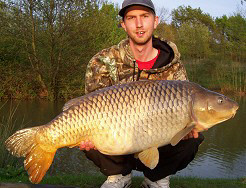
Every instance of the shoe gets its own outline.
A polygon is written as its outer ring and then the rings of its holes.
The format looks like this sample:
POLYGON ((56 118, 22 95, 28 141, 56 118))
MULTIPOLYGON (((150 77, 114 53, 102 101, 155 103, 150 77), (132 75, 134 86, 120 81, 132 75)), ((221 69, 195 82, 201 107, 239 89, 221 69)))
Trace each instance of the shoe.
POLYGON ((157 181, 153 182, 147 178, 145 176, 143 183, 141 184, 141 188, 170 188, 169 185, 169 181, 170 177, 168 176, 164 178, 157 181))
POLYGON ((108 176, 107 180, 102 184, 101 188, 129 188, 131 185, 131 173, 125 176, 121 175, 122 174, 116 175, 108 176))

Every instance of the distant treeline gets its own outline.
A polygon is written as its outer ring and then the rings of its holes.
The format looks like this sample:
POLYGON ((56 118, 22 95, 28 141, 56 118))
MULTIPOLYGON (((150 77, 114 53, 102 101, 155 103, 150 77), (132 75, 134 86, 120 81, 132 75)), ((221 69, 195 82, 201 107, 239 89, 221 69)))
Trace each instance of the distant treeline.
MULTIPOLYGON (((82 95, 84 92, 84 75, 86 68, 88 62, 92 56, 102 49, 116 44, 127 36, 122 28, 117 28, 121 18, 118 15, 118 6, 107 2, 95 0, 0 0, 0 98, 33 98, 42 97, 54 100, 61 98, 70 98, 82 95)), ((208 14, 199 9, 181 6, 171 11, 171 21, 167 23, 164 18, 168 16, 164 11, 159 11, 159 15, 161 19, 155 34, 161 37, 176 43, 187 68, 190 79, 212 88, 235 91, 242 93, 246 92, 246 23, 245 12, 239 12, 235 13, 231 16, 224 16, 217 18, 213 18, 208 14)))

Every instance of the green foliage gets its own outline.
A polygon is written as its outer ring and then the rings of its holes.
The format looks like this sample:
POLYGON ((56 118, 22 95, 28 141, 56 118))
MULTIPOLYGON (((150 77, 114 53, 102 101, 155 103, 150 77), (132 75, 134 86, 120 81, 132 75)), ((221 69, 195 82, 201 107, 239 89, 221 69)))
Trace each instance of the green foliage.
POLYGON ((184 60, 189 61, 186 65, 188 69, 188 74, 191 79, 209 88, 215 88, 224 91, 245 92, 245 86, 246 84, 245 75, 246 47, 246 19, 241 15, 239 13, 229 17, 223 16, 214 20, 207 14, 203 13, 200 9, 193 9, 189 7, 180 7, 172 12, 173 18, 172 24, 177 28, 177 33, 176 38, 177 44, 184 60))
POLYGON ((39 90, 36 86, 37 84, 33 78, 32 73, 31 75, 30 70, 26 69, 26 66, 22 65, 19 63, 15 62, 3 61, 1 65, 0 66, 0 98, 10 98, 8 99, 14 98, 18 99, 29 98, 35 98, 36 96, 37 91, 39 90))
POLYGON ((178 39, 177 44, 181 53, 182 55, 183 53, 184 58, 195 59, 203 59, 208 57, 210 53, 210 49, 209 46, 211 38, 210 33, 207 27, 206 26, 199 23, 194 23, 192 24, 188 22, 187 22, 182 24, 182 25, 178 30, 178 39))
POLYGON ((178 28, 182 26, 182 24, 187 23, 187 22, 191 24, 203 24, 209 28, 209 30, 213 31, 215 29, 215 25, 212 18, 209 14, 203 13, 203 12, 200 8, 196 8, 194 9, 189 6, 187 7, 183 6, 179 6, 178 8, 173 10, 172 13, 172 24, 173 24, 178 28))
POLYGON ((157 27, 156 31, 155 32, 156 35, 165 39, 176 43, 177 37, 176 38, 177 34, 177 29, 171 24, 167 24, 163 22, 161 22, 157 27))
POLYGON ((246 67, 244 64, 232 62, 233 61, 219 61, 214 57, 212 58, 200 61, 190 61, 185 63, 186 68, 189 76, 188 76, 191 81, 198 83, 207 88, 214 90, 220 91, 224 93, 241 93, 245 91, 246 89, 246 67))
POLYGON ((84 91, 84 86, 83 82, 86 65, 92 56, 102 49, 110 46, 119 42, 125 35, 122 29, 118 29, 119 18, 118 15, 118 9, 113 4, 105 2, 100 3, 99 0, 73 1, 68 0, 58 1, 54 0, 50 1, 46 0, 40 1, 28 1, 23 4, 23 0, 19 1, 10 1, 2 11, 0 15, 2 19, 0 23, 3 29, 0 29, 0 35, 5 37, 0 38, 0 66, 4 63, 9 66, 4 66, 0 67, 4 71, 7 69, 9 73, 18 72, 11 76, 19 83, 18 87, 11 83, 11 89, 5 88, 11 74, 4 74, 3 82, 1 95, 7 98, 9 94, 14 98, 19 98, 18 93, 25 94, 31 94, 31 96, 47 97, 51 99, 65 98, 69 98, 82 95, 84 91), (9 64, 20 65, 21 69, 25 68, 24 72, 12 69, 9 64), (26 88, 27 92, 23 93, 20 88, 26 88), (31 77, 25 80, 26 74, 31 77), (29 86, 33 87, 30 90, 29 86))
POLYGON ((13 178, 26 176, 27 173, 26 172, 24 169, 24 167, 18 167, 18 168, 8 165, 4 168, 0 168, 0 177, 4 178, 5 179, 9 179, 13 178))
MULTIPOLYGON (((244 62, 245 62, 246 58, 246 52, 245 54, 246 48, 246 19, 239 14, 235 14, 235 15, 230 17, 224 16, 220 18, 215 18, 215 22, 217 26, 218 34, 218 38, 217 45, 214 46, 216 46, 220 49, 221 49, 224 58, 229 58, 235 61, 244 62)), ((218 51, 220 50, 215 50, 218 51)))
MULTIPOLYGON (((8 116, 1 116, 0 123, 0 168, 0 175, 1 177, 1 173, 7 173, 6 176, 12 176, 13 174, 18 172, 15 172, 11 173, 12 169, 18 167, 19 165, 19 160, 8 152, 5 147, 5 144, 4 144, 7 138, 13 134, 16 130, 24 127, 24 123, 23 122, 19 125, 16 124, 16 121, 15 114, 18 107, 18 106, 12 107, 14 106, 10 105, 9 113, 8 116)), ((6 104, 3 104, 0 108, 0 113, 2 109, 3 111, 4 109, 4 105, 6 104)))
POLYGON ((225 32, 227 40, 231 43, 230 48, 234 54, 233 56, 235 56, 233 59, 240 61, 240 58, 246 59, 246 53, 245 55, 246 47, 246 24, 246 18, 244 18, 239 15, 234 15, 236 16, 232 16, 228 19, 227 24, 228 24, 226 28, 225 27, 225 32))
MULTIPOLYGON (((0 98, 26 98, 45 97, 49 99, 54 100, 61 98, 72 98, 84 94, 84 76, 87 63, 98 51, 116 44, 121 40, 126 37, 124 30, 118 27, 120 20, 118 14, 119 8, 113 4, 106 1, 94 0, 41 0, 39 1, 12 0, 8 1, 0 1, 0 98)), ((225 16, 214 20, 210 15, 203 12, 200 8, 196 9, 182 6, 172 11, 172 23, 168 24, 162 21, 157 28, 155 34, 176 43, 181 53, 184 60, 199 60, 212 57, 220 58, 219 61, 227 59, 242 63, 245 63, 246 55, 245 19, 242 15, 238 14, 229 17, 225 16)))

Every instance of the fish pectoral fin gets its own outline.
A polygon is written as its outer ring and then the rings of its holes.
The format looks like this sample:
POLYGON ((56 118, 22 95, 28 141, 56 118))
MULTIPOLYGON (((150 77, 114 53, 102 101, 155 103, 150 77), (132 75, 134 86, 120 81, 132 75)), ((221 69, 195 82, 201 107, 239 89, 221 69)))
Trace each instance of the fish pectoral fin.
POLYGON ((190 126, 188 126, 176 134, 171 140, 171 145, 174 146, 178 144, 180 140, 184 138, 195 126, 194 124, 190 126))
POLYGON ((157 165, 159 161, 159 152, 157 148, 158 147, 153 147, 151 148, 150 148, 139 153, 138 156, 138 157, 143 164, 151 169, 154 169, 157 165))
POLYGON ((190 126, 188 126, 182 130, 177 133, 171 140, 171 145, 174 146, 178 144, 180 140, 184 138, 190 131, 191 133, 191 131, 195 126, 194 124, 190 126))

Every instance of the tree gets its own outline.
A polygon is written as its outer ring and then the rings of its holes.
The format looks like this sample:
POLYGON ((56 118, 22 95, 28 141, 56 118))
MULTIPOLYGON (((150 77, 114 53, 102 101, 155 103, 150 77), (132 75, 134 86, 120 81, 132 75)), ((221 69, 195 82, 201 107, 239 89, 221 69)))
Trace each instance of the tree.
POLYGON ((25 52, 27 55, 28 60, 31 66, 29 68, 32 73, 37 85, 35 86, 38 90, 38 95, 41 97, 50 97, 56 99, 59 97, 59 91, 62 87, 62 74, 68 75, 68 66, 76 65, 76 69, 77 71, 78 57, 73 57, 71 52, 74 49, 72 45, 74 45, 73 40, 71 40, 71 34, 73 34, 74 29, 73 29, 81 15, 85 15, 90 9, 85 6, 89 5, 88 1, 74 1, 36 0, 21 0, 17 1, 9 2, 9 12, 15 21, 15 28, 18 32, 17 37, 23 41, 25 45, 25 52), (77 59, 75 65, 72 60, 77 59), (67 52, 71 53, 68 57, 67 52))
POLYGON ((172 13, 172 24, 177 28, 181 27, 183 23, 188 23, 186 22, 193 24, 202 24, 209 28, 210 31, 213 32, 215 28, 215 26, 214 22, 212 18, 209 14, 204 13, 200 8, 196 8, 194 9, 189 6, 185 7, 186 6, 179 6, 178 8, 173 10, 172 13))
POLYGON ((216 27, 216 31, 217 39, 215 44, 214 42, 214 47, 218 53, 222 55, 221 58, 224 59, 226 58, 228 50, 229 44, 227 39, 226 38, 226 33, 225 31, 227 27, 228 18, 225 14, 224 16, 215 19, 216 27))
POLYGON ((228 20, 228 24, 225 30, 227 40, 229 41, 231 45, 230 44, 231 55, 234 60, 241 61, 241 62, 245 60, 246 59, 245 54, 246 48, 245 43, 246 45, 246 32, 245 34, 246 28, 246 19, 241 16, 242 15, 236 14, 238 15, 231 16, 228 20))
POLYGON ((245 35, 246 27, 246 19, 244 18, 239 14, 235 14, 235 15, 230 17, 224 16, 220 18, 216 18, 215 22, 217 26, 218 30, 220 34, 220 39, 221 40, 217 41, 220 46, 223 50, 224 55, 225 54, 230 54, 230 58, 234 60, 242 62, 246 59, 245 55, 246 47, 245 48, 246 40, 246 33, 245 35))
POLYGON ((159 18, 160 23, 166 23, 170 20, 171 16, 171 15, 168 9, 167 9, 163 7, 159 8, 156 9, 156 13, 159 18))
POLYGON ((194 59, 202 59, 206 57, 210 54, 210 49, 209 45, 210 39, 210 35, 209 31, 207 27, 203 25, 198 23, 192 24, 188 22, 187 23, 183 23, 181 27, 178 30, 178 43, 179 49, 181 53, 185 58, 194 59))
MULTIPOLYGON (((34 87, 39 97, 48 97, 53 99, 57 99, 61 97, 66 97, 82 95, 83 91, 83 83, 85 68, 90 58, 101 49, 108 47, 122 39, 125 35, 123 30, 117 28, 119 21, 118 10, 113 4, 96 0, 21 0, 17 1, 13 0, 5 4, 0 3, 0 8, 6 6, 6 15, 9 14, 9 18, 0 12, 1 18, 6 18, 0 20, 0 25, 3 20, 7 20, 2 23, 3 29, 1 27, 0 30, 4 32, 2 39, 7 36, 6 30, 10 32, 14 30, 13 41, 20 40, 22 45, 22 49, 29 64, 27 68, 32 75, 32 79, 35 83, 34 87)), ((5 52, 1 48, 0 42, 0 54, 5 52)))
POLYGON ((162 38, 176 43, 177 35, 177 30, 172 24, 168 24, 164 22, 160 22, 162 23, 159 23, 155 31, 155 34, 160 37, 162 38))

